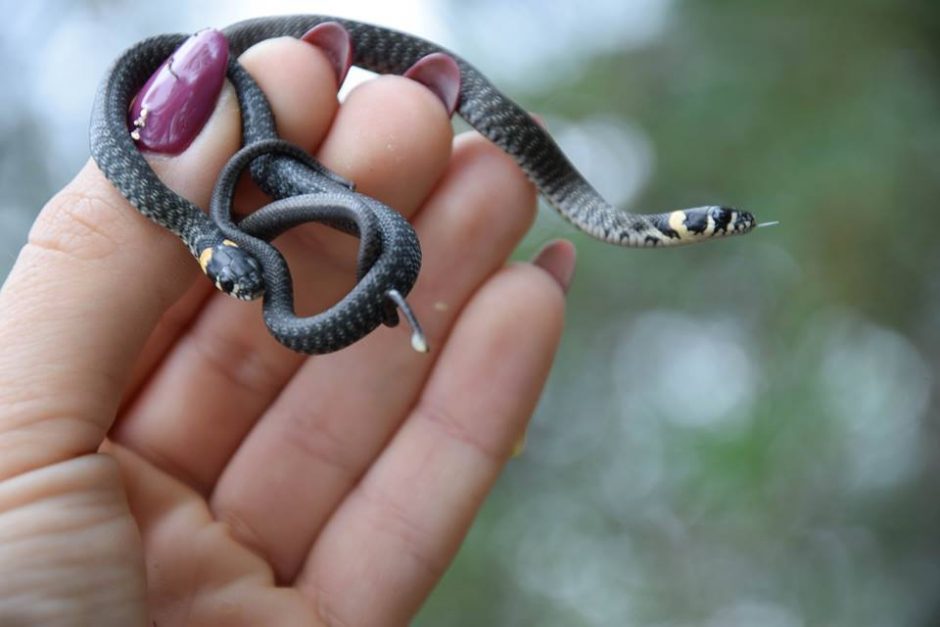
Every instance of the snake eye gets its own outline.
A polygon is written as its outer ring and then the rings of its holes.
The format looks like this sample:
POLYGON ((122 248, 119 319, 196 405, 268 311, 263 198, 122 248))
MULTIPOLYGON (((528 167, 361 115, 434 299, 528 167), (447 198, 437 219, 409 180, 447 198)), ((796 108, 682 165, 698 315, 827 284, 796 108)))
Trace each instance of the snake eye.
POLYGON ((255 258, 242 249, 231 243, 225 242, 206 250, 200 257, 205 274, 209 277, 220 291, 242 300, 250 300, 258 297, 263 291, 264 287, 260 265, 255 258))

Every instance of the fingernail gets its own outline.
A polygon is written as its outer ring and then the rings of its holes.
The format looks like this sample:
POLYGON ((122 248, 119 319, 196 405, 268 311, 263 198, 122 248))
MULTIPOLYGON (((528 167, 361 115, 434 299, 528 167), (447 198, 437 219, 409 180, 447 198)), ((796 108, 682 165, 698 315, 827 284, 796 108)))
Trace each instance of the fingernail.
POLYGON ((307 31, 300 39, 315 46, 325 53, 334 68, 338 86, 342 84, 352 63, 353 53, 352 43, 349 34, 343 26, 336 22, 324 22, 307 31))
POLYGON ((566 240, 556 240, 543 247, 533 260, 534 265, 541 267, 553 277, 564 292, 567 292, 573 275, 576 263, 576 252, 573 244, 566 240))
POLYGON ((131 135, 141 149, 164 154, 179 154, 189 146, 201 130, 213 111, 224 81, 228 58, 228 42, 218 30, 206 29, 190 37, 161 65, 145 84, 133 101, 129 113, 128 122, 131 135))
POLYGON ((459 67, 454 59, 445 53, 432 53, 421 58, 405 72, 404 76, 422 84, 432 91, 442 102, 449 117, 455 111, 459 98, 461 83, 461 75, 459 67))

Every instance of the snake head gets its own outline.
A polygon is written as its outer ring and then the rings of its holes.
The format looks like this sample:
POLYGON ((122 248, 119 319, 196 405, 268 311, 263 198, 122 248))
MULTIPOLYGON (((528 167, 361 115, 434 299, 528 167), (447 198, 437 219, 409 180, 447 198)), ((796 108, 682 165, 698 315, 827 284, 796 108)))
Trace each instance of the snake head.
POLYGON ((665 243, 674 244, 692 243, 710 238, 731 235, 745 234, 753 229, 756 225, 753 215, 748 212, 725 206, 705 206, 675 211, 668 214, 662 214, 663 220, 659 227, 669 238, 665 243))
POLYGON ((711 206, 708 210, 714 221, 715 225, 715 230, 719 232, 723 230, 727 234, 742 234, 750 232, 756 225, 756 221, 754 217, 751 213, 729 207, 719 206, 711 206))
POLYGON ((264 285, 260 265, 252 255, 240 248, 233 242, 226 240, 220 244, 205 248, 200 254, 199 259, 203 271, 219 290, 241 300, 251 300, 256 298, 264 292, 264 285))

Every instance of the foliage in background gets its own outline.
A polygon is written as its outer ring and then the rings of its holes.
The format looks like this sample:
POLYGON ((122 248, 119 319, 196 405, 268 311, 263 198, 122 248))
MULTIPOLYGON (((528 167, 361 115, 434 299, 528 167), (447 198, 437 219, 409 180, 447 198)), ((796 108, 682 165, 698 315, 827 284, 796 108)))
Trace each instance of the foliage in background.
MULTIPOLYGON (((935 235, 940 222, 939 4, 926 2, 725 1, 673 3, 661 36, 643 47, 600 53, 546 87, 519 94, 525 106, 568 128, 598 119, 640 135, 653 163, 651 178, 631 206, 651 210, 717 202, 740 205, 782 225, 736 241, 667 252, 623 252, 576 237, 580 258, 561 358, 521 459, 514 461, 454 569, 422 617, 422 625, 625 625, 794 626, 929 625, 940 617, 940 514, 935 493, 938 450, 934 369, 940 349, 936 322, 940 314, 935 235)), ((562 223, 546 215, 528 241, 527 253, 549 236, 572 236, 562 223)), ((604 141, 578 161, 590 178, 606 173, 604 141)), ((547 14, 545 34, 566 29, 547 14)), ((472 16, 475 9, 463 2, 453 13, 472 16)))

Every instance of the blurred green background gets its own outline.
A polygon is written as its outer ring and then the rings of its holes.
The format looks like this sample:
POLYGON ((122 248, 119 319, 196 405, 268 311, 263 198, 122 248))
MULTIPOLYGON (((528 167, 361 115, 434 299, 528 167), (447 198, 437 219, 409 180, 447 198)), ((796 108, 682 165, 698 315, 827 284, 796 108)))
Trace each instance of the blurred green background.
POLYGON ((450 572, 415 623, 421 626, 797 626, 940 625, 940 519, 937 399, 933 365, 940 356, 940 254, 935 243, 940 222, 940 3, 928 0, 758 1, 601 0, 588 4, 488 0, 375 2, 160 2, 149 6, 117 0, 0 2, 4 18, 0 134, 0 274, 8 270, 40 205, 87 159, 87 116, 97 82, 118 51, 148 34, 193 30, 266 13, 307 12, 333 13, 387 24, 437 39, 470 59, 527 108, 539 113, 585 174, 619 206, 650 211, 713 203, 738 205, 782 224, 740 239, 677 250, 623 251, 580 236, 546 210, 518 253, 526 256, 551 237, 572 237, 581 255, 562 350, 521 457, 511 463, 450 572))

